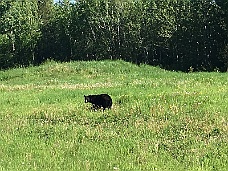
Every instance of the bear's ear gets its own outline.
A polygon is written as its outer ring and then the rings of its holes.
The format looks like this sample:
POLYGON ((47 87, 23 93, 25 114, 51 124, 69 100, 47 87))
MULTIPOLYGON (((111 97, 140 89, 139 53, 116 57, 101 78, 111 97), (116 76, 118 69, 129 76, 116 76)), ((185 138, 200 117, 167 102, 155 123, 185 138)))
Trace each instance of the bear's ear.
POLYGON ((86 104, 88 101, 87 95, 86 97, 84 94, 84 99, 86 104))

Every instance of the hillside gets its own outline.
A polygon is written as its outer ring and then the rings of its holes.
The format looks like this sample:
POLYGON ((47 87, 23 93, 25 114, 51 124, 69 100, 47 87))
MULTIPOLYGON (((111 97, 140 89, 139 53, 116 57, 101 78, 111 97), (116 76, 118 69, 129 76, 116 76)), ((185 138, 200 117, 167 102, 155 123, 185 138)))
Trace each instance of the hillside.
POLYGON ((228 166, 228 150, 227 146, 228 138, 228 73, 209 73, 204 72, 194 73, 171 72, 146 65, 135 65, 121 60, 113 61, 96 61, 60 63, 50 61, 40 66, 0 71, 0 107, 0 127, 1 133, 0 148, 0 170, 137 170, 193 170, 226 170, 228 166), (113 98, 113 106, 111 110, 101 111, 90 111, 91 104, 84 103, 84 95, 107 93, 113 98))

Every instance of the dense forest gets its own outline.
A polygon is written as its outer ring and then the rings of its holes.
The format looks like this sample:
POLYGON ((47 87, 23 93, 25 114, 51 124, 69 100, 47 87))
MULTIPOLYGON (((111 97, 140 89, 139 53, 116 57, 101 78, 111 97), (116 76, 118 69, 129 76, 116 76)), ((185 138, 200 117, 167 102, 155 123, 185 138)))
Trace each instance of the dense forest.
POLYGON ((49 59, 59 61, 90 60, 117 59, 121 59, 139 64, 145 63, 171 70, 190 71, 227 71, 228 65, 228 1, 222 0, 116 0, 76 0, 73 4, 66 0, 55 3, 51 0, 0 0, 0 69, 4 69, 32 65, 37 65, 49 59))

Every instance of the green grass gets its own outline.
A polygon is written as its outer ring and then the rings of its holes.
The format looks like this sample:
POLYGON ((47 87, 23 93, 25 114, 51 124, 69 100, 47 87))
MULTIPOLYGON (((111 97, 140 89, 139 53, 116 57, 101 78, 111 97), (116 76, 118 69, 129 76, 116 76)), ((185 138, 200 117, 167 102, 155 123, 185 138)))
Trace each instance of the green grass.
POLYGON ((50 61, 41 66, 0 71, 0 129, 1 133, 0 140, 0 170, 105 170, 127 170, 131 171, 138 170, 227 170, 228 164, 228 73, 190 73, 172 72, 145 65, 136 65, 122 61, 101 61, 62 63, 50 61), (113 106, 111 110, 94 112, 90 110, 90 104, 85 104, 83 95, 93 94, 108 93, 113 99, 113 106))

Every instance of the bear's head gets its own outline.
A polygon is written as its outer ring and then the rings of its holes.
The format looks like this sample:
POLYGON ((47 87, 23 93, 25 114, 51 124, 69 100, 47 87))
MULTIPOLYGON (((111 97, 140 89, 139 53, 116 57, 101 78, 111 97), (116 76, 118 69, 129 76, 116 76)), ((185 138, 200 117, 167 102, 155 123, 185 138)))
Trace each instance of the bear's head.
POLYGON ((89 96, 85 96, 84 94, 85 102, 86 103, 87 103, 91 101, 91 98, 89 94, 89 96))

